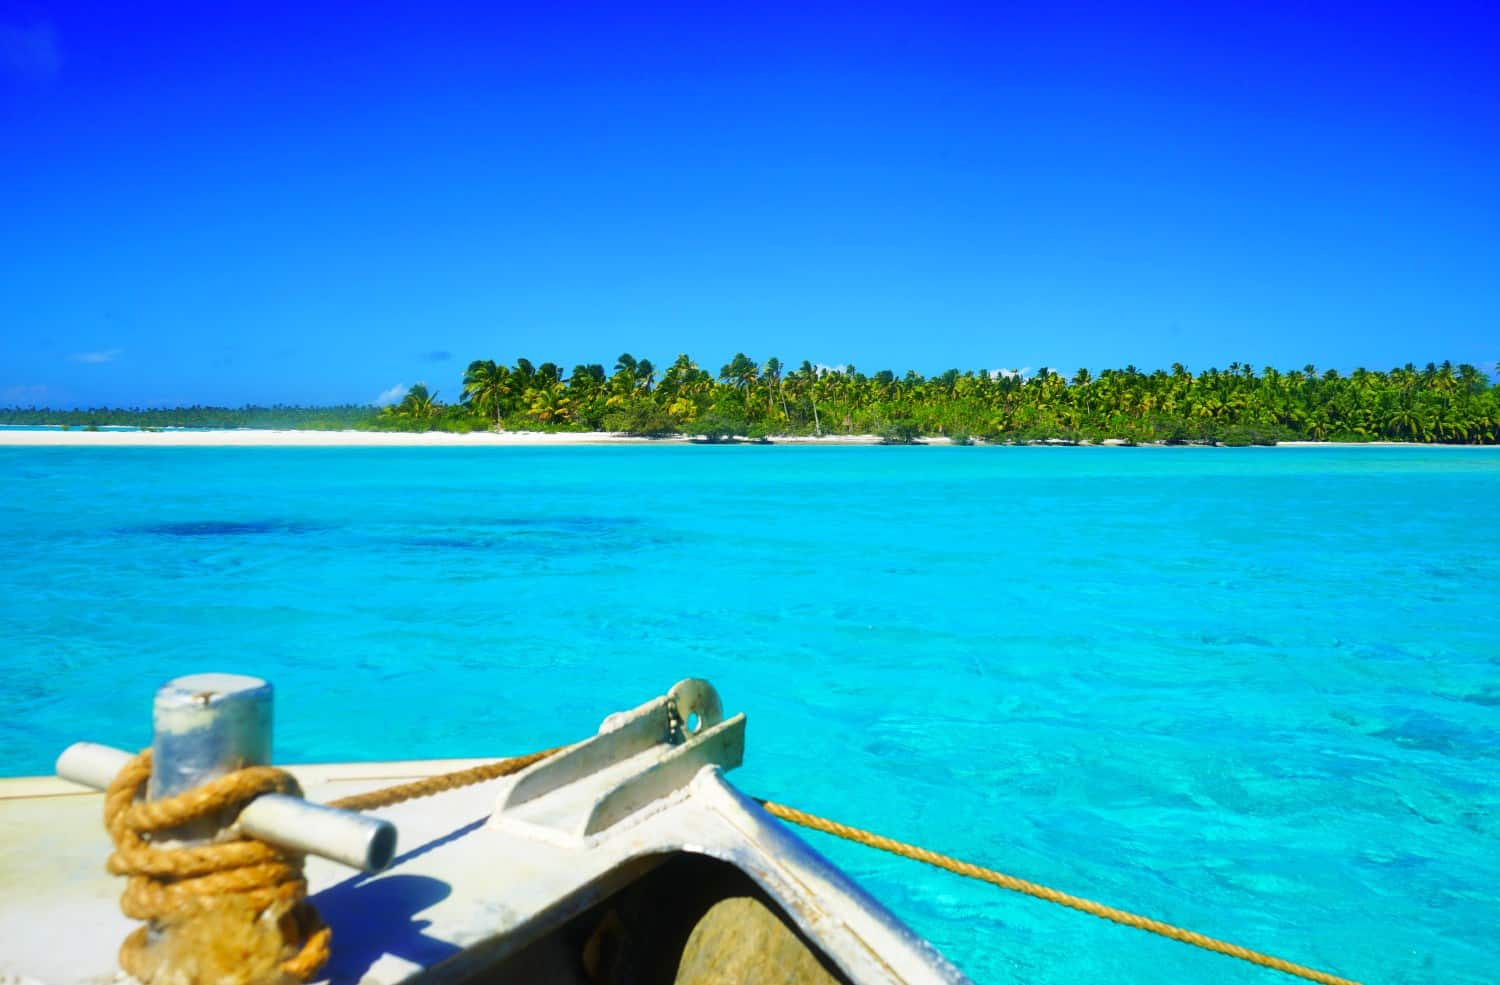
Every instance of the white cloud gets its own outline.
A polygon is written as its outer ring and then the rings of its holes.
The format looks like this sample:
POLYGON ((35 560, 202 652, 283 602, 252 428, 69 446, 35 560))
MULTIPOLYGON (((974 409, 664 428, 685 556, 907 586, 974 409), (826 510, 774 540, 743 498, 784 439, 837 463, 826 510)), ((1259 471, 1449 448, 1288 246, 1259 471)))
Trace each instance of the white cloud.
POLYGON ((48 81, 56 77, 61 68, 62 58, 55 31, 50 23, 38 23, 28 25, 0 24, 0 71, 36 81, 48 81))
POLYGON ((383 391, 375 398, 374 405, 379 406, 385 406, 399 402, 405 395, 409 389, 407 385, 398 383, 383 391))
POLYGON ((847 373, 850 365, 846 364, 832 365, 819 363, 814 365, 814 369, 819 376, 823 376, 832 373, 847 373))
POLYGON ((86 364, 101 364, 110 362, 122 355, 124 350, 117 348, 106 350, 76 353, 70 357, 73 361, 86 364))
POLYGON ((1030 374, 1032 367, 1023 367, 1018 369, 997 368, 989 371, 989 375, 994 379, 1008 378, 1015 379, 1024 379, 1030 374))

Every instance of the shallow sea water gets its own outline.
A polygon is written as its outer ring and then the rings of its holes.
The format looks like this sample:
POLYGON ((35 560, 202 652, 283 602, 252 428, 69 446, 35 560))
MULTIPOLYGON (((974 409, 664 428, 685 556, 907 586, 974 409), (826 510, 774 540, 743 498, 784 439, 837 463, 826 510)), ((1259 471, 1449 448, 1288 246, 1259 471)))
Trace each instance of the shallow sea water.
MULTIPOLYGON (((278 686, 277 756, 282 762, 513 754, 586 736, 605 714, 649 699, 683 676, 707 676, 749 721, 747 766, 731 776, 742 789, 1371 983, 1500 981, 1500 449, 699 448, 630 446, 556 449, 0 449, 7 500, 0 522, 0 773, 44 773, 64 745, 82 737, 134 748, 147 742, 152 689, 175 674, 219 668, 267 676, 278 686)), ((980 982, 1271 982, 1277 975, 816 835, 807 837, 980 982)))

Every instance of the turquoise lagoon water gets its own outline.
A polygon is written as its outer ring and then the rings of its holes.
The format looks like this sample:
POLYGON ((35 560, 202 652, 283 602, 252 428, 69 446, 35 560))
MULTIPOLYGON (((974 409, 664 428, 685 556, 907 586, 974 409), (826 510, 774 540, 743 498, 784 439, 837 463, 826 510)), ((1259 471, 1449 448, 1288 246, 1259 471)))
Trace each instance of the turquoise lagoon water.
MULTIPOLYGON (((151 690, 176 673, 223 668, 267 676, 279 687, 277 751, 281 761, 504 755, 571 740, 688 674, 709 677, 751 724, 741 788, 1370 982, 1494 982, 1500 970, 1500 449, 699 448, 639 446, 555 449, 0 449, 8 497, 0 527, 0 643, 3 653, 0 771, 41 774, 64 744, 85 737, 135 748, 146 741, 151 690)), ((814 842, 980 982, 1272 982, 1273 974, 814 835, 814 842)))

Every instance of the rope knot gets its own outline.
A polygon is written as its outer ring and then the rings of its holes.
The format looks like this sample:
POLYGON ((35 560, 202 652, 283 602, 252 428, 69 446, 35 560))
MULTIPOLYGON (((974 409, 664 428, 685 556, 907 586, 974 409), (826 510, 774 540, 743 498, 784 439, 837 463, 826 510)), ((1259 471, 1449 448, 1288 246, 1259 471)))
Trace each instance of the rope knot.
POLYGON ((152 769, 149 748, 127 762, 106 791, 104 821, 115 847, 106 865, 110 873, 128 877, 120 906, 127 917, 150 922, 132 932, 121 945, 120 967, 146 985, 283 985, 308 981, 328 959, 331 934, 306 898, 302 856, 235 833, 227 824, 246 803, 267 792, 301 795, 295 780, 283 770, 262 766, 239 770, 172 797, 149 801, 141 800, 152 769), (163 833, 194 821, 213 821, 221 833, 210 843, 187 845, 157 844, 163 833))

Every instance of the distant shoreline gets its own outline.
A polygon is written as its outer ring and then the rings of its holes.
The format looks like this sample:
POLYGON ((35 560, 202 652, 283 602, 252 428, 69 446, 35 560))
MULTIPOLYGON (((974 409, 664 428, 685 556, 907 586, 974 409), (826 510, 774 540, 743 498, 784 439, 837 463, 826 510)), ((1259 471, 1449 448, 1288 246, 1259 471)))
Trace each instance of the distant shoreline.
MULTIPOLYGON (((477 431, 466 434, 440 431, 402 432, 339 430, 286 430, 236 429, 181 431, 95 431, 77 430, 0 430, 0 446, 67 447, 549 447, 630 445, 707 445, 704 439, 682 435, 654 438, 606 432, 497 432, 477 431)), ((881 436, 867 435, 793 435, 771 438, 764 442, 737 442, 795 446, 880 446, 881 436)), ((1474 448, 1498 446, 1379 441, 1356 442, 1283 441, 1273 447, 1312 448, 1353 447, 1474 448)), ((1025 443, 1040 446, 1117 447, 1129 445, 1118 438, 1098 442, 1071 442, 1054 439, 1025 443)), ((954 444, 946 437, 921 438, 916 444, 943 446, 954 444)), ((974 445, 999 447, 1003 444, 974 441, 974 445)), ((1138 447, 1170 447, 1160 443, 1142 444, 1138 447)))

